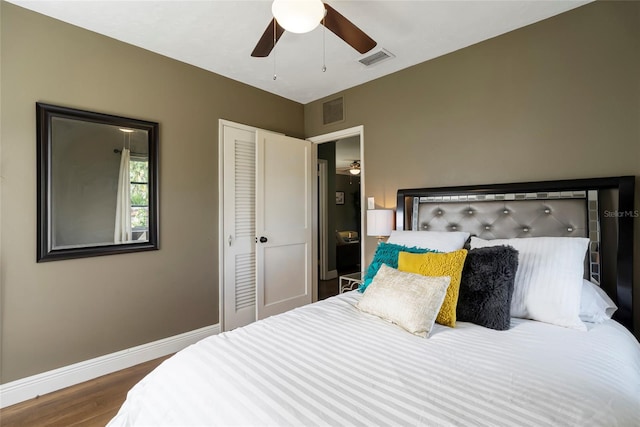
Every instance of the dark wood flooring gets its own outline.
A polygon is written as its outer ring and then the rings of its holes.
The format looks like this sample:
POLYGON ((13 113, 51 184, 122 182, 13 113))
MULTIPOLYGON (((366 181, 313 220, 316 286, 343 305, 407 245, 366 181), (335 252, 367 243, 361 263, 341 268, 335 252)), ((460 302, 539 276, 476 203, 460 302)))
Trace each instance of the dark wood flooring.
POLYGON ((323 281, 318 281, 318 300, 322 300, 338 294, 339 292, 339 278, 323 281))

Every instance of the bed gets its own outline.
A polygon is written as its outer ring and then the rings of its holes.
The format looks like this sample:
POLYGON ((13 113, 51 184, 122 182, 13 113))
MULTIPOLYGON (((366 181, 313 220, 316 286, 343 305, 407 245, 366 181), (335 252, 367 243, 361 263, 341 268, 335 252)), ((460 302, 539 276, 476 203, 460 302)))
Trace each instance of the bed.
MULTIPOLYGON (((607 178, 503 185, 405 190, 398 191, 396 233, 386 245, 397 252, 396 263, 376 263, 389 254, 379 247, 365 275, 364 292, 356 290, 250 324, 242 328, 209 337, 172 356, 135 386, 109 426, 144 425, 265 425, 586 426, 640 426, 640 345, 633 335, 632 252, 634 177, 607 178), (479 305, 491 308, 475 310, 471 293, 474 274, 485 274, 481 257, 499 250, 509 255, 499 259, 517 267, 505 269, 501 260, 493 271, 506 271, 498 281, 511 291, 509 305, 518 299, 519 281, 530 266, 527 245, 548 250, 580 242, 585 253, 579 260, 580 277, 570 279, 580 287, 577 304, 581 321, 573 324, 561 316, 550 317, 546 305, 539 311, 534 288, 529 288, 531 314, 512 318, 513 309, 504 314, 486 301, 479 305), (440 268, 443 258, 464 264, 458 276, 458 307, 466 306, 470 313, 459 312, 453 328, 440 319, 456 273, 449 276, 421 274, 428 268, 440 268), (416 286, 410 300, 397 279, 416 286), (424 238, 433 248, 409 244, 424 238), (482 268, 473 273, 471 259, 482 268), (418 249, 412 251, 396 250, 395 246, 418 249), (449 251, 447 245, 467 246, 449 251), (493 244, 505 239, 514 245, 493 244), (369 278, 369 269, 377 266, 377 271, 369 278), (404 316, 415 309, 419 316, 404 316)), ((567 306, 573 307, 576 293, 569 293, 567 306)), ((566 259, 568 252, 552 259, 566 259)), ((493 291, 489 297, 508 293, 493 291)))

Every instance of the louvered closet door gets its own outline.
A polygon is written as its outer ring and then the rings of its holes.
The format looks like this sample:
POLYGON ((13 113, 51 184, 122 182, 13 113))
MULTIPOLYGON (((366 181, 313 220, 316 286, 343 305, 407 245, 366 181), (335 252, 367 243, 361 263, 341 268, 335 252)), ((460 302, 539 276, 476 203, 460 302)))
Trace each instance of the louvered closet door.
POLYGON ((223 223, 224 233, 224 306, 223 310, 224 320, 223 327, 227 331, 255 321, 256 302, 255 203, 256 155, 255 132, 225 125, 224 130, 224 213, 223 223))

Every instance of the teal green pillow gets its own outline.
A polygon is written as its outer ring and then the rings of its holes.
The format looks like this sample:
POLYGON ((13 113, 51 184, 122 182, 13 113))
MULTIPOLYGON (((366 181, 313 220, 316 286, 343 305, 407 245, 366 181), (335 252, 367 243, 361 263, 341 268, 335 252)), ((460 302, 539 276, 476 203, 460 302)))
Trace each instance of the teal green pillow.
POLYGON ((377 247, 373 260, 369 266, 361 284, 358 289, 359 292, 364 292, 371 282, 373 278, 382 264, 386 264, 390 267, 397 269, 398 267, 398 256, 399 252, 406 252, 420 254, 430 252, 438 252, 438 251, 426 248, 411 247, 383 242, 380 242, 377 247))

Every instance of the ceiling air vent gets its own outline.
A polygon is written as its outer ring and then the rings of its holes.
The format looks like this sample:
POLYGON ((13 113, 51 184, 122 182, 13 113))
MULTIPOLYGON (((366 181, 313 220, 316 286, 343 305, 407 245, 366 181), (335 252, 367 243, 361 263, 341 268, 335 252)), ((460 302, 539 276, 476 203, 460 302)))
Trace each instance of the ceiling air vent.
POLYGON ((385 49, 381 49, 381 50, 359 60, 359 62, 366 66, 370 66, 395 57, 395 56, 385 49))
POLYGON ((344 102, 343 97, 340 97, 323 103, 323 124, 325 125, 342 121, 344 120, 344 102))

